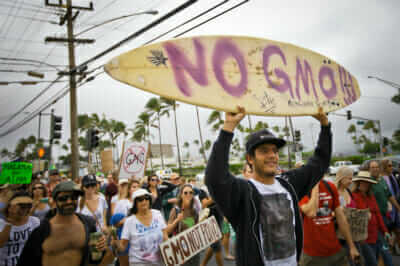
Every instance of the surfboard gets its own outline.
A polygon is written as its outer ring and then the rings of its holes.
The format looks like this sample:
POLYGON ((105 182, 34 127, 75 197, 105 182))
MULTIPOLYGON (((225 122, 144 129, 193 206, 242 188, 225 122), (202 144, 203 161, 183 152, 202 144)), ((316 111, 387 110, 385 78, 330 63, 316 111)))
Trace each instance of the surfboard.
POLYGON ((343 67, 333 60, 313 51, 290 44, 271 40, 238 36, 200 36, 194 37, 169 40, 137 48, 113 58, 104 67, 105 71, 113 78, 137 88, 171 99, 223 111, 235 111, 237 105, 243 106, 249 114, 272 116, 296 116, 316 114, 320 105, 326 113, 337 110, 354 103, 360 96, 360 91, 357 79, 343 67))

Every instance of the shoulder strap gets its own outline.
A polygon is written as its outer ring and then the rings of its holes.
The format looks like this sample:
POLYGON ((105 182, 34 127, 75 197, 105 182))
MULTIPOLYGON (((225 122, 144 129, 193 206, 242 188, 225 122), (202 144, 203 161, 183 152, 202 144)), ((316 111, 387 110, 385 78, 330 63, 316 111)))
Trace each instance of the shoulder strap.
POLYGON ((328 190, 329 192, 332 196, 332 199, 334 195, 332 189, 330 185, 326 180, 322 179, 321 181, 322 181, 324 185, 328 190))

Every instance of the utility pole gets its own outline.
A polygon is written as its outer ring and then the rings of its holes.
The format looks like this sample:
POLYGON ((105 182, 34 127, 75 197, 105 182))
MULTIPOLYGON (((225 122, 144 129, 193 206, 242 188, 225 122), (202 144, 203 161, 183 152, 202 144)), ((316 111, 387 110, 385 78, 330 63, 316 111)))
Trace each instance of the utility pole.
MULTIPOLYGON (((67 39, 63 38, 48 37, 44 40, 47 42, 68 42, 69 63, 70 77, 69 83, 70 87, 70 117, 71 139, 71 173, 73 179, 78 178, 79 174, 79 160, 78 137, 78 130, 77 123, 78 125, 77 114, 77 104, 76 81, 76 76, 77 72, 72 70, 76 68, 75 59, 75 52, 74 50, 75 46, 75 42, 80 43, 93 43, 95 40, 85 39, 74 39, 73 30, 73 22, 79 14, 79 10, 73 15, 73 9, 85 10, 94 11, 92 1, 89 7, 81 7, 72 5, 72 0, 66 0, 66 5, 67 11, 64 16, 60 18, 60 25, 63 25, 67 20, 67 39)), ((46 6, 52 6, 56 7, 65 8, 65 5, 62 4, 63 0, 59 0, 59 4, 52 4, 48 2, 51 0, 45 0, 46 6)))

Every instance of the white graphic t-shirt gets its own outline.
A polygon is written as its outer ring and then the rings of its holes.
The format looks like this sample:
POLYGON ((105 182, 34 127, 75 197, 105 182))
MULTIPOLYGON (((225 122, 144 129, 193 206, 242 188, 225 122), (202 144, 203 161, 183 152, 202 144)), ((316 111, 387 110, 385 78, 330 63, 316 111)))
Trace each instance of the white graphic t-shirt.
POLYGON ((107 209, 107 203, 105 199, 101 197, 99 197, 99 203, 96 210, 95 209, 94 214, 89 210, 86 204, 84 205, 82 209, 80 209, 80 199, 78 202, 77 212, 94 218, 96 221, 96 228, 99 233, 104 226, 104 216, 105 212, 107 209))
MULTIPOLYGON (((30 216, 27 223, 23 225, 19 226, 12 226, 10 233, 8 242, 0 249, 0 266, 16 266, 20 255, 27 240, 33 230, 40 225, 40 220, 36 217, 30 216)), ((3 219, 0 219, 0 233, 4 230, 6 223, 3 219)))
POLYGON ((121 239, 129 240, 130 245, 129 254, 129 263, 155 263, 160 261, 159 250, 159 246, 163 240, 163 235, 162 230, 167 226, 161 213, 157 210, 152 209, 152 221, 150 226, 145 226, 137 219, 135 215, 130 216, 125 222, 122 233, 121 239))
POLYGON ((255 186, 263 198, 260 209, 260 232, 261 246, 264 256, 264 265, 269 266, 297 266, 296 253, 295 226, 295 221, 293 201, 289 192, 276 180, 275 180, 274 184, 268 185, 259 182, 253 179, 249 179, 255 186))
POLYGON ((133 204, 132 203, 129 199, 121 199, 116 202, 116 205, 114 210, 114 214, 120 213, 126 215, 124 216, 128 216, 128 214, 130 210, 131 209, 133 204))

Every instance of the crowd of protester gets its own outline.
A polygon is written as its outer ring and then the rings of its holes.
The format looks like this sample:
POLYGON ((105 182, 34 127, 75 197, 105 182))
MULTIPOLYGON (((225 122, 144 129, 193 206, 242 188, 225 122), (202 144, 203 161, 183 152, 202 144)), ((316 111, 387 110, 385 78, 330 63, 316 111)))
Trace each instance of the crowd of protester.
MULTIPOLYGON (((267 137, 278 147, 285 145, 267 131, 261 133, 265 135, 251 135, 247 144, 248 156, 241 177, 221 179, 221 184, 212 184, 207 178, 224 170, 225 158, 218 150, 230 136, 228 127, 217 142, 209 159, 217 164, 208 163, 206 177, 206 185, 194 179, 189 179, 174 173, 169 176, 149 175, 143 178, 118 179, 118 172, 91 174, 72 179, 55 169, 49 170, 47 179, 42 173, 33 175, 30 185, 0 185, 0 266, 33 265, 119 265, 124 266, 163 265, 160 255, 159 245, 164 241, 194 226, 206 217, 214 216, 224 237, 207 248, 202 257, 198 253, 183 265, 206 266, 214 254, 218 266, 224 265, 224 260, 235 260, 238 265, 378 265, 380 259, 385 266, 393 265, 392 254, 396 253, 400 244, 400 177, 391 160, 372 160, 357 173, 345 166, 339 169, 335 177, 326 175, 307 188, 298 180, 297 186, 287 189, 297 199, 289 202, 279 196, 266 194, 262 196, 253 195, 260 189, 266 189, 256 180, 258 151, 254 151, 267 137), (368 219, 365 239, 353 239, 350 226, 352 217, 346 215, 348 209, 356 209, 367 212, 368 219), (269 220, 264 214, 278 210, 284 216, 282 224, 277 220, 263 224, 261 220, 269 220), (285 236, 283 248, 273 243, 265 243, 269 238, 265 236, 285 236), (260 210, 260 216, 250 220, 252 208, 260 210), (242 189, 243 184, 251 184, 254 190, 242 189), (261 252, 266 254, 261 264, 257 256, 261 252), (289 233, 282 230, 282 225, 293 228, 289 233), (247 194, 250 198, 243 202, 242 196, 247 194), (277 255, 286 257, 282 260, 276 260, 277 255), (267 198, 259 205, 254 202, 267 198), (253 249, 261 244, 261 251, 253 249), (225 202, 227 196, 231 197, 229 202, 225 202), (228 189, 220 191, 218 186, 228 189)), ((293 177, 320 173, 311 171, 310 164, 297 162, 293 177)), ((316 153, 320 152, 320 165, 331 156, 323 157, 323 150, 319 151, 318 146, 316 153)), ((329 141, 328 128, 321 135, 322 141, 329 141)), ((270 153, 271 146, 265 146, 261 152, 270 153)), ((322 127, 328 127, 324 117, 320 118, 322 127)), ((278 177, 278 181, 284 188, 286 183, 278 177)), ((275 189, 285 192, 280 186, 275 189)), ((272 146, 272 150, 275 154, 277 149, 272 146)))

